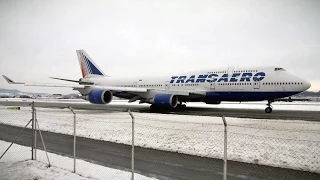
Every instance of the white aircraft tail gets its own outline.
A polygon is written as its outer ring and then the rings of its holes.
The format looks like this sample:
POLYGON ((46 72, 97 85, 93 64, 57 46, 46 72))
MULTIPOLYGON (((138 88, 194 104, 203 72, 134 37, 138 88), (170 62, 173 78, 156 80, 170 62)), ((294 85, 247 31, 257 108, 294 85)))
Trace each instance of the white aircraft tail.
POLYGON ((106 76, 103 72, 94 62, 84 50, 76 50, 81 70, 83 78, 88 77, 91 75, 106 76))

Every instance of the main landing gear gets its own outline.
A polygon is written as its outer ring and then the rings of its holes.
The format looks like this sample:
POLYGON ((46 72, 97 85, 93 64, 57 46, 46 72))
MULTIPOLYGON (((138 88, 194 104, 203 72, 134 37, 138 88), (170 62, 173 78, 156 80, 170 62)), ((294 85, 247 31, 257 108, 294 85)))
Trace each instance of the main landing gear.
POLYGON ((272 112, 272 108, 271 104, 273 101, 272 100, 268 100, 268 103, 266 105, 268 106, 265 110, 266 113, 271 113, 272 112))
POLYGON ((184 103, 183 105, 181 101, 180 103, 175 106, 177 107, 172 108, 174 107, 161 107, 157 106, 154 104, 151 105, 150 108, 152 111, 156 111, 167 110, 174 110, 172 109, 178 110, 182 110, 186 109, 186 105, 184 103))
POLYGON ((176 107, 176 109, 186 109, 186 105, 184 103, 183 105, 181 101, 176 107))

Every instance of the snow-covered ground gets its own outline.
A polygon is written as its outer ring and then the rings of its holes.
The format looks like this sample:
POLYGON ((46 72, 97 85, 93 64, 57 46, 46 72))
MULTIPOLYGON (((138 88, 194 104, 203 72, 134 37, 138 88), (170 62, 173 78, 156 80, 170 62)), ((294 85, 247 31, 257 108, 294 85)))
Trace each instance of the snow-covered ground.
MULTIPOLYGON (((280 120, 248 119, 235 118, 227 117, 228 129, 228 159, 237 161, 283 167, 320 173, 320 122, 280 120)), ((223 158, 223 124, 221 118, 217 117, 191 116, 167 114, 134 113, 135 119, 135 144, 142 147, 146 147, 207 157, 218 158, 223 158)), ((77 110, 77 135, 84 137, 126 144, 131 144, 131 119, 128 113, 122 112, 107 113, 103 111, 81 110, 77 110)), ((42 130, 72 135, 73 131, 73 115, 68 109, 51 109, 37 108, 37 116, 42 130)), ((23 127, 31 117, 31 111, 28 106, 19 111, 8 110, 4 107, 0 107, 0 123, 10 124, 23 127)))
MULTIPOLYGON (((48 153, 49 159, 52 167, 48 167, 48 162, 45 155, 44 151, 38 150, 37 153, 37 161, 31 160, 29 159, 31 158, 30 147, 21 146, 16 144, 14 144, 4 157, 0 161, 0 179, 4 180, 33 179, 50 179, 77 180, 100 179, 131 179, 131 173, 129 172, 117 170, 94 164, 81 160, 77 160, 77 166, 76 173, 72 173, 73 169, 73 159, 51 153, 48 153)), ((0 141, 0 148, 1 154, 8 147, 10 143, 4 141, 0 141)), ((135 179, 145 180, 152 179, 135 173, 135 179)))

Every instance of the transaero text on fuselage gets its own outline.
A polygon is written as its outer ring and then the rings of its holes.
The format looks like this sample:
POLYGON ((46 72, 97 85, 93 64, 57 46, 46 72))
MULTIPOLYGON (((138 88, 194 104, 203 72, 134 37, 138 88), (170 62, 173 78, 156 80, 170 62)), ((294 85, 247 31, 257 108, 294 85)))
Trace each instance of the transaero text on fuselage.
POLYGON ((263 72, 257 72, 257 73, 253 75, 252 73, 233 73, 232 75, 224 74, 221 76, 220 76, 217 74, 196 75, 186 76, 172 76, 171 79, 170 83, 201 83, 210 82, 208 83, 217 82, 241 82, 262 81, 266 76, 267 75, 263 72), (197 79, 196 77, 197 75, 197 79))

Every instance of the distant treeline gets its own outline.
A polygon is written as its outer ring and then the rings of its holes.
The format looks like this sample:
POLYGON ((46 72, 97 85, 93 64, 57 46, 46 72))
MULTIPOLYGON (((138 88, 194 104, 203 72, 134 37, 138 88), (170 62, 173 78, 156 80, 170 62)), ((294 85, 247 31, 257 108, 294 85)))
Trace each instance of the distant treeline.
POLYGON ((320 97, 320 91, 318 92, 307 91, 303 92, 297 95, 302 96, 315 96, 320 97))

